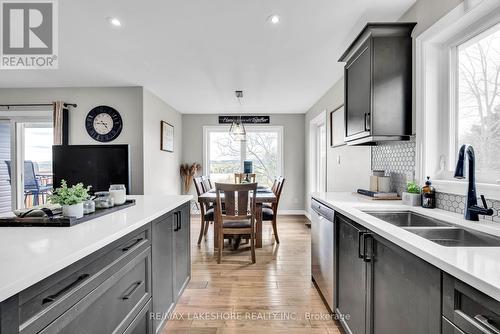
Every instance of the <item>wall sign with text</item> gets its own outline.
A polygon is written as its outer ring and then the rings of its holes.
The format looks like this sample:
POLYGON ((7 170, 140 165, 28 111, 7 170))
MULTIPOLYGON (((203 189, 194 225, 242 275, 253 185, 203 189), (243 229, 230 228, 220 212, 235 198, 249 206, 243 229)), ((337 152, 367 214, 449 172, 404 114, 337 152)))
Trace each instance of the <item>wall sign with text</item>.
POLYGON ((219 116, 219 124, 230 124, 241 119, 242 124, 270 124, 270 116, 219 116))

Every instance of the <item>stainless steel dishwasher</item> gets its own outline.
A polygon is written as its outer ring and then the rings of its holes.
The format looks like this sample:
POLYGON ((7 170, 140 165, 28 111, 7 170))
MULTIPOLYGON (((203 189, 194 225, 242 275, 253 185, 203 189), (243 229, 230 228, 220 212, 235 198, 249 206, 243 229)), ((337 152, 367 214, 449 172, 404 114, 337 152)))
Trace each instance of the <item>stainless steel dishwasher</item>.
POLYGON ((312 278, 315 283, 317 288, 330 309, 333 313, 336 307, 336 299, 334 286, 335 282, 335 233, 334 210, 326 206, 313 198, 311 202, 311 255, 312 255, 311 264, 312 278))

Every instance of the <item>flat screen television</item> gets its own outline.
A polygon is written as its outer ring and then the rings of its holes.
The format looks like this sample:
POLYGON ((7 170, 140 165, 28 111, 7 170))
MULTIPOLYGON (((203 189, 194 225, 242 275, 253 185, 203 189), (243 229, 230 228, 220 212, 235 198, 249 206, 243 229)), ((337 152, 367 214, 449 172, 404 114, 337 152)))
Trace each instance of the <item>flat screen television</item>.
POLYGON ((80 182, 86 185, 92 185, 91 192, 108 191, 111 184, 124 184, 129 194, 130 188, 129 145, 63 145, 52 147, 53 159, 53 179, 55 188, 59 187, 62 180, 66 180, 70 186, 80 182))

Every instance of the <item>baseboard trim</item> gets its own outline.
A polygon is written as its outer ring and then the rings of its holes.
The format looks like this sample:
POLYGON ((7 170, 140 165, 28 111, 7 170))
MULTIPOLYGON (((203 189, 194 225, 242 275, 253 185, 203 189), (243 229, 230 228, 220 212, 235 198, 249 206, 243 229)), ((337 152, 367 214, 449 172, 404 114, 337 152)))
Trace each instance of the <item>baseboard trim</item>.
POLYGON ((278 215, 299 215, 306 216, 307 214, 305 210, 278 210, 278 215))

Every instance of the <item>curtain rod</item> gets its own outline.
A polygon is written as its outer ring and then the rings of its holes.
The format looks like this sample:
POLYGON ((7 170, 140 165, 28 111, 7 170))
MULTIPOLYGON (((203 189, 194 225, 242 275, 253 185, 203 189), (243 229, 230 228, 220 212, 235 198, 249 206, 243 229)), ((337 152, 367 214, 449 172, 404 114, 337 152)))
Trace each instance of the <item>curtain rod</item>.
MULTIPOLYGON (((0 104, 0 107, 5 107, 9 109, 11 107, 36 107, 53 106, 52 102, 51 104, 48 103, 44 104, 0 104)), ((77 104, 67 103, 63 103, 64 107, 72 107, 76 108, 77 106, 77 104)))

